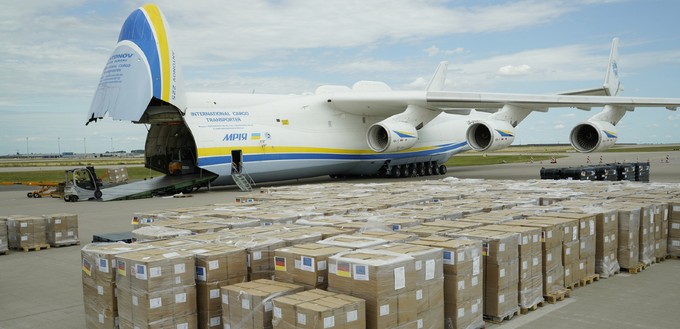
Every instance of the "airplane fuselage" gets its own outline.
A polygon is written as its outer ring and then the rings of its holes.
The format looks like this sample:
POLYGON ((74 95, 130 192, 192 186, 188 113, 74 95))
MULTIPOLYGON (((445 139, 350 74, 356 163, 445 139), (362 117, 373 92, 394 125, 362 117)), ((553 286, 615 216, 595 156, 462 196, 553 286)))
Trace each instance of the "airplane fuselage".
MULTIPOLYGON (((414 146, 404 151, 378 153, 368 148, 366 136, 368 127, 386 118, 382 117, 349 114, 333 109, 323 95, 290 96, 269 95, 187 93, 187 109, 182 119, 195 143, 194 155, 197 167, 221 175, 213 184, 233 184, 230 176, 233 165, 238 165, 257 182, 329 175, 373 175, 394 166, 424 163, 445 163, 452 155, 469 149, 465 137, 467 126, 466 117, 442 113, 426 126, 418 131, 418 140, 414 146)), ((166 139, 155 139, 151 131, 147 140, 147 154, 155 149, 169 150, 166 139)))

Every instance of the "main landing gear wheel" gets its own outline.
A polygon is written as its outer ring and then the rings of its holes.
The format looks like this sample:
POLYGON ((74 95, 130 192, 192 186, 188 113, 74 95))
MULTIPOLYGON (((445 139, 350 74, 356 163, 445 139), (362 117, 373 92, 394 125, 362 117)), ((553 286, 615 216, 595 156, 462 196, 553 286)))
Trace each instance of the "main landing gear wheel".
POLYGON ((439 174, 441 175, 445 175, 447 172, 447 167, 444 165, 440 165, 438 169, 439 174))
POLYGON ((101 199, 102 195, 102 192, 99 190, 98 190, 94 192, 94 195, 95 199, 101 199))
POLYGON ((401 171, 398 166, 393 166, 390 171, 390 175, 395 178, 399 178, 401 173, 401 171))

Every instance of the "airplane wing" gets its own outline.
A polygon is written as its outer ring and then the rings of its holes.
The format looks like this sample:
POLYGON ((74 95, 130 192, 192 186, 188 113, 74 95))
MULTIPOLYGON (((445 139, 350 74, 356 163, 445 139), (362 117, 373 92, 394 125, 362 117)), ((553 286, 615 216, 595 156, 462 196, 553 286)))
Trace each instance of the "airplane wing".
POLYGON ((327 102, 335 109, 344 112, 357 115, 382 116, 389 116, 401 113, 410 105, 452 113, 461 113, 467 109, 498 110, 507 105, 512 105, 534 111, 544 111, 550 108, 576 108, 589 110, 594 107, 603 107, 607 105, 622 107, 632 110, 636 107, 662 107, 671 110, 676 110, 680 105, 680 98, 656 98, 605 96, 523 94, 485 93, 441 91, 422 91, 418 92, 404 92, 358 93, 350 92, 327 95, 327 102))

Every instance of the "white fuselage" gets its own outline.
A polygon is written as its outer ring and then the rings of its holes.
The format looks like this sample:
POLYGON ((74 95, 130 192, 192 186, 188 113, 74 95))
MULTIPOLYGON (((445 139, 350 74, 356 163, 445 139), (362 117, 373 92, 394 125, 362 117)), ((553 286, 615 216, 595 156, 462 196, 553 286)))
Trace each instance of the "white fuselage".
POLYGON ((468 117, 442 113, 418 131, 418 141, 413 147, 399 152, 379 153, 372 151, 367 144, 367 130, 371 125, 386 118, 383 117, 353 115, 333 109, 322 95, 294 96, 235 94, 188 93, 184 119, 195 140, 198 167, 220 175, 215 184, 231 184, 232 152, 241 152, 244 171, 256 181, 279 180, 337 174, 364 175, 374 174, 387 163, 391 166, 410 163, 437 162, 442 164, 455 154, 469 149, 465 136, 468 117))

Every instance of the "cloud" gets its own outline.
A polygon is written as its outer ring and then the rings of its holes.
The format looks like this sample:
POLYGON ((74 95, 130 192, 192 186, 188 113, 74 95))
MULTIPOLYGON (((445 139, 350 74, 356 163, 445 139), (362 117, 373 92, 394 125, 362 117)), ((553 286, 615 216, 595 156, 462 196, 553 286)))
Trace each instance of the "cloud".
POLYGON ((565 128, 566 126, 563 124, 555 124, 554 127, 554 129, 560 130, 565 128))
POLYGON ((502 67, 498 69, 498 74, 502 76, 511 76, 526 75, 530 73, 531 73, 531 67, 528 65, 524 64, 519 66, 507 65, 502 67))
POLYGON ((440 53, 440 49, 439 48, 435 46, 432 46, 424 50, 423 51, 429 55, 427 56, 435 56, 439 54, 440 53))

